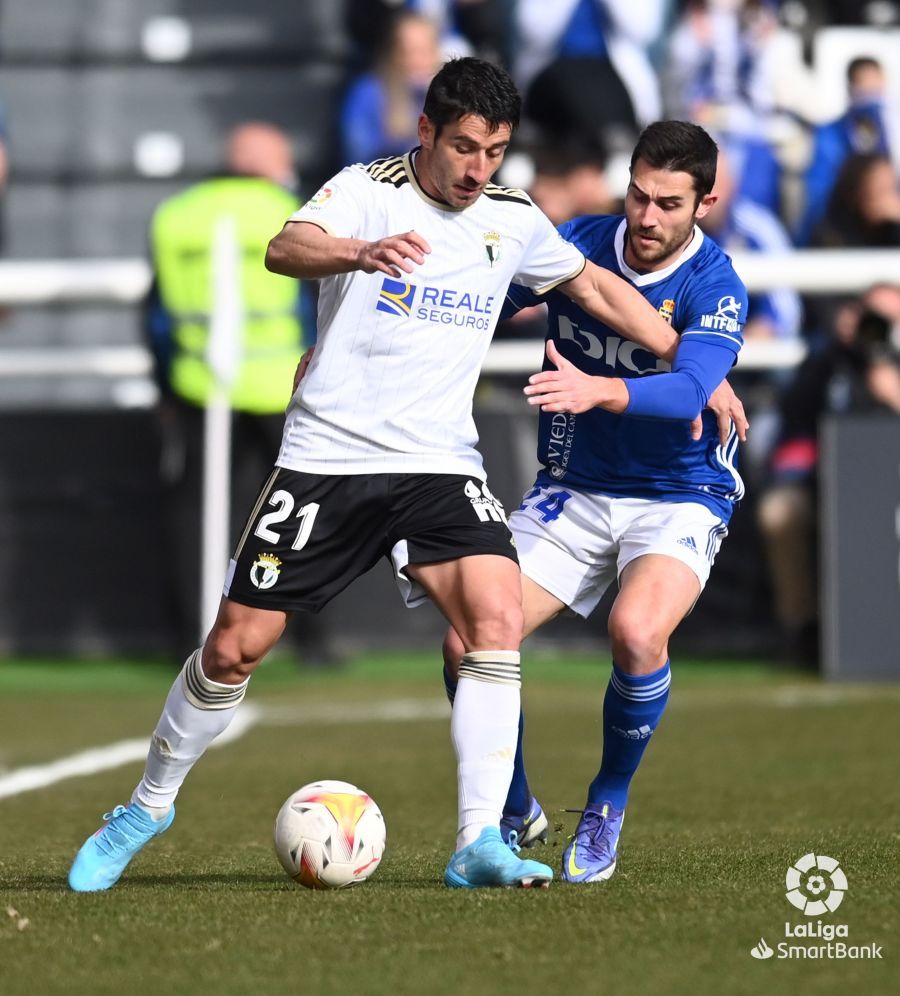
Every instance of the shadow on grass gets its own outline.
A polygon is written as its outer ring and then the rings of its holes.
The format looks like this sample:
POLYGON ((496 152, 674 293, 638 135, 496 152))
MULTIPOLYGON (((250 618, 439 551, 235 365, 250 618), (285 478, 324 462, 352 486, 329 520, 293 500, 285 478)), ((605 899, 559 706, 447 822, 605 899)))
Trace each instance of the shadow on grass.
MULTIPOLYGON (((193 888, 205 891, 212 889, 237 889, 241 891, 286 891, 295 887, 284 876, 234 872, 215 873, 159 875, 147 876, 138 874, 125 877, 114 888, 116 892, 164 887, 193 888)), ((65 874, 60 876, 35 874, 0 878, 0 892, 69 892, 65 874)))

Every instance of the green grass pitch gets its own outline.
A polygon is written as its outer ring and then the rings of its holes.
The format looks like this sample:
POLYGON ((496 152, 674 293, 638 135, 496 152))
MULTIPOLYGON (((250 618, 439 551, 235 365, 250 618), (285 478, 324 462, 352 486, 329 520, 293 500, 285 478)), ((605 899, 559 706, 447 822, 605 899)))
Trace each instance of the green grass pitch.
MULTIPOLYGON (((676 663, 671 704, 632 789, 617 874, 609 883, 584 887, 555 883, 550 890, 453 892, 440 884, 455 825, 455 773, 438 664, 426 654, 368 656, 334 672, 297 671, 284 659, 265 665, 252 684, 249 701, 260 708, 260 721, 240 739, 208 754, 193 772, 180 799, 175 826, 138 857, 116 888, 104 894, 74 895, 64 887, 68 864, 101 813, 127 798, 142 768, 135 763, 0 799, 0 993, 10 996, 58 993, 252 994, 592 994, 895 993, 900 991, 900 812, 896 734, 900 687, 828 686, 751 663, 676 663), (385 815, 389 841, 383 864, 370 882, 346 892, 310 893, 286 879, 271 850, 273 816, 293 788, 320 777, 349 780, 370 791, 385 815), (805 920, 784 898, 787 866, 809 851, 836 857, 850 884, 839 911, 821 921, 848 924, 848 944, 879 943, 881 961, 753 959, 749 951, 762 937, 774 948, 790 924, 805 920)), ((173 671, 149 664, 0 663, 0 776, 151 732, 173 671)), ((549 844, 530 853, 555 866, 577 817, 561 810, 580 805, 599 756, 600 709, 608 659, 566 654, 558 660, 536 650, 525 655, 526 748, 533 785, 552 822, 549 844)))

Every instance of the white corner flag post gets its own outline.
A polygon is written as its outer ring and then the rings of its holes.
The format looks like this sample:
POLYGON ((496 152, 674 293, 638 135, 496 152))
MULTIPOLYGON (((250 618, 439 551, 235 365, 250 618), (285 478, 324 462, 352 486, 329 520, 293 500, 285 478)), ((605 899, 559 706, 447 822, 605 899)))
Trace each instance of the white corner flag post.
POLYGON ((212 305, 206 359, 213 376, 213 386, 205 412, 201 550, 200 639, 202 643, 216 618, 227 565, 230 524, 231 438, 231 389, 239 370, 242 349, 243 303, 241 291, 241 260, 236 222, 232 216, 218 218, 214 231, 210 273, 212 305))

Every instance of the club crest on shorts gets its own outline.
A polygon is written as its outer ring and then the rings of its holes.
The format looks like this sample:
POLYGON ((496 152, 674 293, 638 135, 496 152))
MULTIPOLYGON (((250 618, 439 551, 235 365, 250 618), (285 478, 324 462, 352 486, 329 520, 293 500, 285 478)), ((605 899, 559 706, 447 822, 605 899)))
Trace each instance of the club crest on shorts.
POLYGON ((250 579, 254 586, 261 590, 265 590, 274 586, 280 574, 281 560, 272 554, 264 553, 259 555, 250 567, 250 579))

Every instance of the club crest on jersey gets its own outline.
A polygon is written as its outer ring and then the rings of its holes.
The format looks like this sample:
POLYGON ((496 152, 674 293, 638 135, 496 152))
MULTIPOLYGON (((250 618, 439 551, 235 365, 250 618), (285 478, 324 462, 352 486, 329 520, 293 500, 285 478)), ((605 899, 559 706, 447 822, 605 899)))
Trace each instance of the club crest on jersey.
POLYGON ((500 260, 502 253, 501 238, 500 234, 494 231, 485 232, 483 237, 487 259, 492 268, 500 260))
POLYGON ((272 554, 264 553, 259 555, 250 567, 250 578, 255 587, 261 590, 265 590, 274 586, 280 574, 281 560, 272 554))
POLYGON ((401 317, 406 317, 410 315, 415 295, 415 286, 411 283, 384 277, 375 310, 401 317))
POLYGON ((671 299, 666 299, 658 309, 659 313, 664 320, 670 324, 672 323, 676 302, 671 299))

